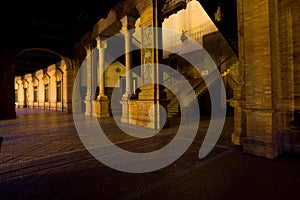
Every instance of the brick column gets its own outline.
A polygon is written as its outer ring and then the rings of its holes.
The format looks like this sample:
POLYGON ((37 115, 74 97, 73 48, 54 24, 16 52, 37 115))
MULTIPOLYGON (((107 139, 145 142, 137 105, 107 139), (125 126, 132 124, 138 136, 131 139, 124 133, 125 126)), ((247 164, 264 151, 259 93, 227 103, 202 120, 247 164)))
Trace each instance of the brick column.
POLYGON ((136 7, 140 15, 140 27, 144 29, 142 30, 141 53, 141 66, 142 64, 141 73, 143 86, 140 87, 141 92, 139 93, 138 100, 129 100, 129 123, 144 126, 155 129, 163 128, 164 124, 162 124, 161 116, 161 104, 167 111, 167 102, 164 98, 164 93, 162 89, 159 85, 153 83, 160 83, 161 75, 159 72, 159 63, 162 63, 162 51, 158 49, 161 45, 161 34, 156 27, 161 27, 162 23, 162 8, 165 1, 153 0, 136 0, 136 7))
POLYGON ((234 131, 231 136, 231 140, 233 144, 237 145, 241 145, 246 136, 245 137, 246 132, 245 113, 243 109, 244 108, 245 100, 245 54, 244 49, 245 51, 244 32, 244 19, 243 4, 243 0, 238 0, 237 3, 238 26, 239 28, 238 34, 239 64, 238 79, 239 85, 235 88, 234 89, 234 98, 229 101, 231 106, 234 107, 234 131))
MULTIPOLYGON (((238 6, 239 12, 244 18, 239 20, 239 26, 240 58, 240 64, 244 72, 244 79, 245 83, 244 90, 244 99, 239 117, 240 123, 236 118, 235 122, 241 124, 245 129, 246 137, 243 146, 244 151, 252 154, 270 158, 274 158, 282 152, 282 143, 281 138, 282 122, 280 106, 281 102, 280 96, 281 92, 280 64, 278 32, 278 10, 277 1, 261 0, 239 0, 238 6)), ((243 131, 237 129, 239 127, 235 127, 237 131, 243 131)))

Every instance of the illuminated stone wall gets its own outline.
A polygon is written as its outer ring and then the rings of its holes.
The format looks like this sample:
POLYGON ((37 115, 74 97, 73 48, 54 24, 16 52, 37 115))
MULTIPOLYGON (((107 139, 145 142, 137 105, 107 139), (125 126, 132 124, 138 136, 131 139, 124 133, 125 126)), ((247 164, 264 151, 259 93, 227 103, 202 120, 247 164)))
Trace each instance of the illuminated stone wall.
POLYGON ((43 70, 39 70, 34 73, 22 76, 15 77, 15 91, 17 95, 16 102, 16 106, 19 107, 56 110, 67 112, 71 112, 70 104, 72 99, 70 99, 72 91, 72 85, 70 88, 69 84, 74 82, 73 70, 68 69, 64 61, 59 62, 61 63, 54 64, 50 66, 43 70))

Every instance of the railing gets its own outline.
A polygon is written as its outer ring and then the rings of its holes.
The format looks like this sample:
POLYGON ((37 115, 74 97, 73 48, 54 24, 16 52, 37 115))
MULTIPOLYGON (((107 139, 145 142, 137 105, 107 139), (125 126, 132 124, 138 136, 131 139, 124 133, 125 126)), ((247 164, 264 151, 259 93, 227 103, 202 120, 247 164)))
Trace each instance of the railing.
MULTIPOLYGON (((232 88, 235 88, 239 83, 237 78, 239 74, 238 71, 238 62, 232 65, 228 70, 224 71, 220 74, 219 69, 216 69, 213 71, 207 76, 203 78, 201 78, 190 84, 192 88, 195 93, 195 95, 198 97, 204 94, 208 91, 209 87, 211 87, 215 82, 216 81, 221 79, 221 77, 226 77, 229 84, 232 88)), ((187 91, 189 92, 183 92, 182 99, 184 103, 186 106, 193 102, 192 100, 188 98, 190 95, 192 91, 187 91)), ((176 79, 176 77, 170 76, 165 79, 164 82, 168 81, 172 81, 172 79, 176 79)), ((185 90, 185 88, 179 88, 177 89, 181 91, 185 90)), ((180 84, 178 84, 179 86, 180 87, 180 84)))
MULTIPOLYGON (((196 41, 200 44, 202 45, 203 43, 203 36, 210 33, 217 31, 217 29, 213 23, 214 22, 209 21, 201 25, 190 29, 185 31, 183 30, 185 35, 192 39, 196 41)), ((181 41, 177 33, 176 36, 172 37, 168 36, 165 38, 163 38, 164 42, 163 45, 164 49, 170 49, 168 50, 175 49, 179 49, 185 45, 184 42, 181 41)), ((164 55, 164 57, 167 57, 169 55, 164 55)))
POLYGON ((238 81, 239 73, 239 62, 236 62, 236 63, 230 66, 229 71, 229 75, 237 82, 238 82, 237 79, 238 81))
POLYGON ((230 69, 228 69, 222 73, 222 76, 226 77, 229 85, 233 88, 234 88, 239 85, 238 76, 239 78, 239 63, 237 62, 235 63, 228 68, 230 69))
POLYGON ((197 97, 203 94, 216 80, 220 78, 219 70, 217 69, 215 69, 215 70, 201 81, 198 85, 194 87, 195 93, 195 94, 197 97))
POLYGON ((203 40, 202 40, 204 35, 217 31, 217 29, 213 22, 209 21, 199 26, 193 28, 186 31, 186 35, 191 38, 195 40, 201 44, 201 45, 203 44, 203 40))
POLYGON ((227 75, 227 80, 229 85, 233 88, 237 87, 239 84, 237 80, 235 80, 235 79, 232 75, 228 74, 227 75))

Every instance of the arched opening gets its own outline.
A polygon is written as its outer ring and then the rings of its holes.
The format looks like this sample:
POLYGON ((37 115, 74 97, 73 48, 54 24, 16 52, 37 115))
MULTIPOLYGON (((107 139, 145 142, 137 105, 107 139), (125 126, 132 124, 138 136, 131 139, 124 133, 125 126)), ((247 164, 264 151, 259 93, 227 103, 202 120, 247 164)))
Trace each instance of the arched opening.
MULTIPOLYGON (((15 89, 16 102, 17 115, 22 113, 22 108, 37 109, 43 109, 61 111, 68 111, 68 105, 64 102, 70 101, 68 93, 68 81, 64 81, 64 76, 68 77, 66 72, 69 68, 64 60, 64 58, 55 52, 44 49, 28 49, 21 52, 16 56, 15 81, 16 88, 15 89)), ((74 77, 70 76, 67 78, 71 79, 74 77)))
POLYGON ((27 49, 17 54, 16 58, 16 62, 15 75, 18 76, 22 76, 26 74, 33 73, 41 69, 44 69, 53 64, 55 64, 61 61, 62 57, 56 53, 52 51, 44 49, 27 49))

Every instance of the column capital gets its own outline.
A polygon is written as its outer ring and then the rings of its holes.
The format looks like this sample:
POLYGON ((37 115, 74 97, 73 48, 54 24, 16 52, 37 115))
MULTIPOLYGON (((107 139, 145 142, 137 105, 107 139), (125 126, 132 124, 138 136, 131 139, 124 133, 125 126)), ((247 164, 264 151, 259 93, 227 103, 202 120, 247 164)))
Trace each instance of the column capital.
POLYGON ((107 47, 107 45, 106 38, 99 35, 99 37, 98 35, 95 39, 97 43, 97 48, 101 49, 100 48, 106 49, 107 47))
POLYGON ((120 21, 122 24, 121 32, 125 32, 131 29, 135 28, 135 23, 137 19, 134 17, 127 15, 124 16, 124 17, 120 19, 120 21))
POLYGON ((84 47, 84 48, 86 52, 86 56, 89 56, 92 50, 92 46, 93 45, 89 44, 85 46, 84 47))

